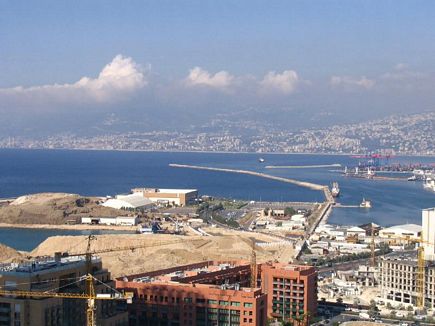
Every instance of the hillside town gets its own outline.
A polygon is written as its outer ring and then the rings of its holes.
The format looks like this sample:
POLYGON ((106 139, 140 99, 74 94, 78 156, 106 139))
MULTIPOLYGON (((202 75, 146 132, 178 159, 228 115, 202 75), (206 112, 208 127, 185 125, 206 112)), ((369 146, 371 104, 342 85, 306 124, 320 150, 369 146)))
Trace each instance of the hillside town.
POLYGON ((268 122, 260 123, 256 121, 244 120, 242 125, 239 121, 223 119, 215 119, 205 125, 195 128, 200 132, 170 131, 130 132, 98 135, 85 137, 68 133, 42 138, 8 137, 0 139, 0 148, 80 149, 150 151, 199 151, 222 152, 256 152, 285 153, 321 153, 340 154, 345 153, 360 154, 387 150, 398 155, 435 155, 434 130, 435 112, 424 113, 405 116, 392 116, 382 119, 354 124, 337 125, 327 128, 296 130, 278 129, 268 122))

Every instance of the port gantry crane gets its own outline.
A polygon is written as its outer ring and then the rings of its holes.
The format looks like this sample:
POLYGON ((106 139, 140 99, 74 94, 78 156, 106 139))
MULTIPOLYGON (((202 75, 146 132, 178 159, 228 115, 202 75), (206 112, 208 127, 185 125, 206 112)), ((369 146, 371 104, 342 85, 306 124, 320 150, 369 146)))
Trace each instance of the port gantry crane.
POLYGON ((123 293, 116 291, 114 295, 100 295, 96 293, 94 283, 95 279, 92 274, 92 256, 105 253, 124 251, 133 251, 137 249, 144 249, 152 247, 176 244, 184 242, 189 242, 204 241, 200 238, 187 240, 182 239, 171 241, 164 241, 121 247, 110 248, 91 251, 91 242, 97 238, 93 235, 87 236, 87 245, 86 252, 82 253, 78 253, 66 254, 69 256, 85 256, 87 274, 79 279, 78 282, 82 281, 86 281, 86 291, 83 293, 73 293, 51 292, 47 291, 43 292, 33 291, 5 290, 0 289, 0 296, 30 297, 37 298, 53 298, 76 299, 82 299, 87 300, 86 316, 87 326, 96 326, 96 309, 95 300, 125 300, 130 304, 134 293, 130 292, 123 293))

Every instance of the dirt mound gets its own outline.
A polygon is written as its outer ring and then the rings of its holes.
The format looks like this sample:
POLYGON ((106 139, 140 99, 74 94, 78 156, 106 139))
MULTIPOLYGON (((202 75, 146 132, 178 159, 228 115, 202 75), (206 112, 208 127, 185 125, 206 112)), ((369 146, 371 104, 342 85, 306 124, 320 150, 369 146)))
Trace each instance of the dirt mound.
MULTIPOLYGON (((102 253, 98 254, 102 259, 104 267, 109 269, 115 277, 134 274, 144 272, 207 260, 249 260, 251 256, 251 243, 240 235, 229 235, 208 237, 161 235, 124 235, 102 235, 92 242, 91 250, 96 251, 125 247, 133 248, 140 245, 146 245, 146 248, 102 253)), ((57 236, 49 238, 38 246, 31 254, 35 256, 51 255, 56 251, 75 253, 82 253, 86 252, 87 237, 81 236, 57 236)), ((279 259, 280 251, 275 249, 271 251, 256 247, 258 261, 279 259)), ((293 252, 288 247, 287 251, 293 252)))
POLYGON ((82 216, 110 216, 127 215, 128 212, 105 207, 99 205, 99 198, 91 197, 84 197, 76 194, 58 193, 42 193, 22 196, 21 196, 8 205, 0 207, 0 223, 25 224, 64 224, 70 220, 78 222, 82 216))
POLYGON ((0 244, 0 262, 7 262, 13 260, 22 258, 23 256, 21 253, 12 248, 2 244, 0 244))

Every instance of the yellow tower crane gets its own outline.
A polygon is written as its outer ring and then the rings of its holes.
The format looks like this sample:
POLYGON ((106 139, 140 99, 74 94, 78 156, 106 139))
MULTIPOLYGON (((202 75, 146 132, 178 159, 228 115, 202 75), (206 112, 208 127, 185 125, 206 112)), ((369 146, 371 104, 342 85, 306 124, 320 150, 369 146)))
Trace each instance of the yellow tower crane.
POLYGON ((257 278, 258 274, 257 263, 255 248, 255 240, 253 239, 251 243, 251 259, 250 263, 251 275, 251 285, 250 283, 251 288, 256 288, 257 286, 257 278))
POLYGON ((85 280, 86 284, 86 289, 85 293, 71 293, 27 291, 5 290, 0 290, 0 296, 34 297, 76 299, 83 299, 87 300, 86 318, 87 322, 87 326, 96 326, 96 311, 95 300, 126 300, 130 303, 134 293, 128 292, 123 294, 121 293, 111 296, 104 296, 100 295, 95 292, 94 281, 96 280, 92 275, 92 256, 105 253, 124 251, 154 247, 189 242, 204 241, 199 238, 187 240, 183 239, 180 239, 172 241, 161 241, 152 243, 148 243, 131 246, 119 247, 91 251, 91 242, 97 238, 91 234, 87 239, 87 245, 86 252, 82 253, 78 253, 68 254, 68 256, 85 256, 87 274, 80 280, 85 280))
POLYGON ((430 242, 423 239, 422 233, 419 239, 411 239, 409 236, 405 237, 395 237, 390 240, 405 240, 408 244, 411 242, 418 243, 419 245, 417 249, 417 262, 416 285, 416 290, 417 294, 416 299, 416 308, 423 309, 425 305, 425 268, 426 264, 425 257, 425 253, 423 244, 435 245, 435 243, 430 242))

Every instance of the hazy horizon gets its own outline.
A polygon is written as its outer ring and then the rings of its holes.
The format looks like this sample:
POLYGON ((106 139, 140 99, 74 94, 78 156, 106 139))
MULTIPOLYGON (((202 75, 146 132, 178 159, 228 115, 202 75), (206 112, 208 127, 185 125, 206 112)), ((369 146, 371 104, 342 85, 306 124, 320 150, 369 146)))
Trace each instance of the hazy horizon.
POLYGON ((428 1, 293 1, 218 1, 164 1, 154 2, 132 1, 127 4, 116 1, 37 2, 7 1, 0 4, 0 40, 2 47, 0 54, 0 136, 40 136, 67 132, 83 134, 107 133, 120 131, 185 130, 202 127, 214 119, 227 119, 242 122, 246 120, 298 129, 366 121, 391 115, 435 111, 435 96, 433 90, 435 83, 435 22, 431 16, 435 3, 428 1))

